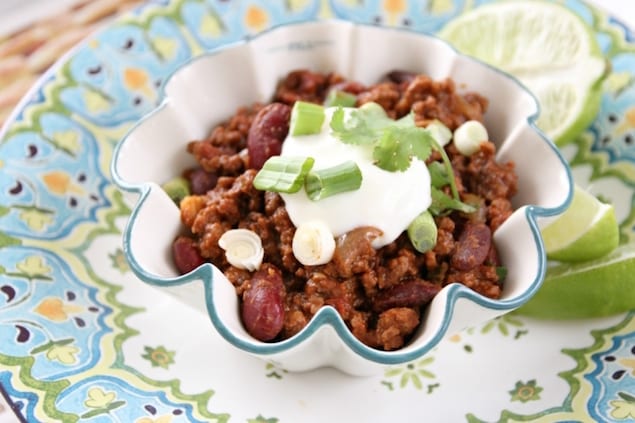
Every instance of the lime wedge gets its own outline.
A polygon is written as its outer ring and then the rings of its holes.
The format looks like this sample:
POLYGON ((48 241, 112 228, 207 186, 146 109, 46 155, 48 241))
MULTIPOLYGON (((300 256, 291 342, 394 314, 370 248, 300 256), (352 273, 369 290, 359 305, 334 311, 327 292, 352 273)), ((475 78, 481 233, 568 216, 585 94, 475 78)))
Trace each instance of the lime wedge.
POLYGON ((589 261, 582 263, 574 263, 560 264, 549 268, 544 282, 538 293, 515 313, 546 319, 562 319, 585 318, 607 316, 635 309, 635 243, 621 245, 609 254, 599 259, 589 261))
POLYGON ((537 124, 559 146, 571 140, 588 127, 599 110, 601 95, 601 83, 606 73, 607 66, 591 28, 577 15, 563 6, 551 2, 535 1, 504 1, 485 5, 459 16, 451 21, 440 31, 439 36, 445 39, 461 52, 478 58, 515 76, 535 94, 541 106, 541 113, 537 124))
POLYGON ((619 228, 613 206, 601 202, 595 197, 576 185, 570 207, 555 220, 541 230, 546 252, 549 259, 570 262, 577 262, 599 258, 616 248, 619 242, 619 228))

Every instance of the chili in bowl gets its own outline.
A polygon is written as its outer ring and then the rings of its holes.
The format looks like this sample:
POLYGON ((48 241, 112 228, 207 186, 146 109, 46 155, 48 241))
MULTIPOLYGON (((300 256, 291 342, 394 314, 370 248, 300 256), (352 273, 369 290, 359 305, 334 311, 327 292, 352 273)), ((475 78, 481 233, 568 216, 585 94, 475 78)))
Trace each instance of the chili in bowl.
POLYGON ((168 291, 207 313, 222 336, 237 348, 278 363, 287 370, 307 370, 330 365, 352 374, 366 374, 384 366, 414 360, 434 347, 444 335, 515 309, 529 299, 541 283, 546 262, 536 219, 562 212, 571 197, 571 177, 565 161, 533 125, 538 109, 534 98, 514 79, 475 60, 460 55, 436 38, 404 31, 330 21, 282 26, 241 44, 205 55, 183 66, 167 81, 162 106, 139 123, 117 147, 111 169, 119 187, 142 193, 124 235, 125 252, 135 273, 144 281, 168 291), (175 188, 186 188, 185 195, 175 194, 175 188))

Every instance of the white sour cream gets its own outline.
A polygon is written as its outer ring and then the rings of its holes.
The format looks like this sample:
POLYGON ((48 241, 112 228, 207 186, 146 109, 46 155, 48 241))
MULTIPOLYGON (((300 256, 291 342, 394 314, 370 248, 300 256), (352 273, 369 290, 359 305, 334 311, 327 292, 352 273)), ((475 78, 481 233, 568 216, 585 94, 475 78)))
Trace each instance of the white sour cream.
POLYGON ((326 108, 326 117, 320 133, 315 135, 295 136, 289 135, 283 143, 281 156, 296 156, 313 157, 315 161, 313 169, 317 170, 332 167, 349 160, 356 162, 362 174, 362 184, 358 190, 340 193, 317 201, 310 200, 303 189, 293 194, 281 193, 290 219, 296 227, 311 221, 322 221, 328 226, 335 237, 362 226, 369 226, 377 228, 384 234, 373 242, 373 247, 379 248, 392 242, 406 229, 413 219, 428 208, 431 202, 431 185, 429 172, 423 161, 414 158, 408 170, 401 172, 390 172, 373 165, 372 148, 345 144, 338 139, 331 133, 330 124, 331 116, 336 108, 326 108))

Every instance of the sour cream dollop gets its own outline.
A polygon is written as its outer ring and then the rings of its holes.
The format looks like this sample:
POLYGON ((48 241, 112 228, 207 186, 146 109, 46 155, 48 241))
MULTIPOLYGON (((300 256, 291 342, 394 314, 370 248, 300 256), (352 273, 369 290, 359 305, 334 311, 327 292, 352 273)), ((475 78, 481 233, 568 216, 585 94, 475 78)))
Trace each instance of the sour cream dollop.
MULTIPOLYGON (((427 209, 431 203, 431 184, 429 172, 424 162, 415 158, 408 169, 402 172, 391 172, 382 169, 373 164, 372 147, 346 144, 333 135, 330 126, 331 117, 336 108, 332 107, 325 110, 325 119, 320 133, 312 135, 294 136, 288 135, 283 144, 281 156, 301 156, 314 158, 314 170, 329 168, 349 160, 356 162, 362 174, 362 183, 358 190, 340 193, 317 201, 309 199, 304 189, 292 194, 281 193, 289 216, 296 228, 308 222, 323 221, 336 237, 362 226, 373 226, 384 233, 373 241, 373 248, 379 248, 394 241, 418 215, 427 209)), ((352 109, 345 108, 346 117, 352 109)))

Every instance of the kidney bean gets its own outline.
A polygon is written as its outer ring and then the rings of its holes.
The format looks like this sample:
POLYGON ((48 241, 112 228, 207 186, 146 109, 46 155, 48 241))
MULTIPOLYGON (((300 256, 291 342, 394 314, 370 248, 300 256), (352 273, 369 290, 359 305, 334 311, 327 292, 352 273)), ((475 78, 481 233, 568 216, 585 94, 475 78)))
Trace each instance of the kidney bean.
POLYGON ((497 266, 501 266, 501 262, 497 251, 494 243, 492 243, 488 252, 488 254, 484 262, 487 265, 497 266))
POLYGON ((201 168, 197 168, 191 170, 187 172, 186 177, 190 181, 191 193, 195 195, 202 195, 206 193, 210 190, 214 188, 219 177, 215 174, 208 172, 201 168))
POLYGON ((178 236, 175 240, 172 246, 172 250, 174 262, 180 274, 185 274, 193 270, 205 262, 205 259, 200 254, 194 241, 190 238, 186 236, 178 236))
POLYGON ((269 341, 274 339, 282 329, 284 324, 284 301, 285 291, 281 271, 273 265, 264 264, 259 270, 255 272, 247 287, 243 293, 241 314, 243 323, 247 331, 258 340, 265 341, 269 341))
POLYGON ((256 169, 260 169, 269 157, 280 154, 283 141, 287 135, 289 128, 289 123, 291 108, 287 105, 280 103, 272 103, 262 108, 254 118, 248 134, 247 145, 249 156, 249 167, 256 169))
POLYGON ((442 286, 420 279, 413 278, 392 286, 386 289, 379 291, 372 300, 374 311, 379 312, 397 307, 412 307, 421 306, 429 303, 432 299, 440 290, 442 286))
POLYGON ((336 248, 332 259, 342 277, 349 277, 357 273, 362 273, 370 270, 374 263, 376 255, 376 251, 372 246, 373 240, 382 235, 382 231, 373 227, 364 226, 352 230, 345 234, 338 237, 336 241, 336 248))
POLYGON ((386 75, 387 79, 392 82, 399 84, 402 83, 408 83, 412 82, 417 75, 415 73, 401 70, 393 70, 386 75))
POLYGON ((468 222, 465 226, 457 242, 455 252, 451 259, 451 266, 459 270, 466 271, 474 268, 482 264, 489 255, 491 243, 491 230, 485 223, 474 223, 468 222))

